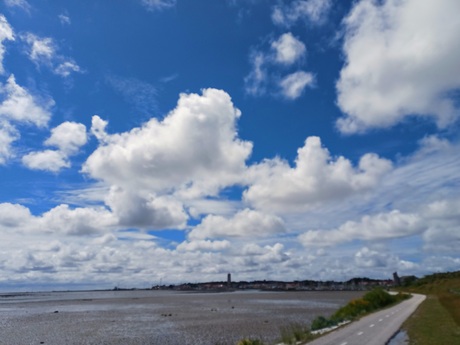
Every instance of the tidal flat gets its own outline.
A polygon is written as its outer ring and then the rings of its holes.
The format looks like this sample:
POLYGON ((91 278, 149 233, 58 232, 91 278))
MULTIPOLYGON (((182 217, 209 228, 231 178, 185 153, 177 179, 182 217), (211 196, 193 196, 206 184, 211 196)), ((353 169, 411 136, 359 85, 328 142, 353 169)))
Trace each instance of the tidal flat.
POLYGON ((231 292, 207 293, 143 290, 132 291, 106 291, 60 292, 20 294, 1 294, 0 299, 0 345, 32 344, 63 345, 108 344, 208 345, 235 345, 241 338, 258 338, 271 345, 279 340, 281 327, 294 323, 308 324, 318 315, 328 315, 352 299, 361 297, 364 292, 337 291, 265 292, 252 290, 231 292))

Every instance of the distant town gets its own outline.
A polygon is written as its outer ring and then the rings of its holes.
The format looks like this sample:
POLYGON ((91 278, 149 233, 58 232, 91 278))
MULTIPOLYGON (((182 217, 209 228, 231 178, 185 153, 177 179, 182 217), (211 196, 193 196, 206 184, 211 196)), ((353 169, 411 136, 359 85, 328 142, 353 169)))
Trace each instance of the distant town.
POLYGON ((231 278, 231 274, 227 274, 227 281, 196 283, 187 283, 176 285, 157 285, 152 287, 153 290, 199 291, 206 292, 219 292, 239 290, 247 290, 251 289, 273 291, 363 291, 371 289, 375 287, 382 287, 387 289, 398 286, 405 285, 418 279, 414 276, 405 276, 399 277, 395 271, 392 279, 353 278, 344 282, 306 280, 285 282, 285 281, 260 280, 252 281, 242 281, 234 282, 231 278))

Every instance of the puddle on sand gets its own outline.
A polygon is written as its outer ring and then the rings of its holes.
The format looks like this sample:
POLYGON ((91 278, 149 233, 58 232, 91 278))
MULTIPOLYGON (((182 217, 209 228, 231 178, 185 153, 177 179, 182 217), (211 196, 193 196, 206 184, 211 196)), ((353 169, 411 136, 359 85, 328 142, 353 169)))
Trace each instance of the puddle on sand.
POLYGON ((391 338, 387 345, 405 345, 409 344, 409 340, 408 336, 406 332, 402 330, 401 330, 392 338, 391 338))

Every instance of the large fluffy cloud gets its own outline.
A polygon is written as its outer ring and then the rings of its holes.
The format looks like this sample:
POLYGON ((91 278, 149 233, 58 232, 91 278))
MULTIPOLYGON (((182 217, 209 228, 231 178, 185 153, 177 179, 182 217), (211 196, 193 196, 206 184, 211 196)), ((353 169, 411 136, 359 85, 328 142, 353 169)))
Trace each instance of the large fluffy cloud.
POLYGON ((94 130, 98 137, 104 139, 100 146, 88 159, 82 170, 94 178, 129 190, 133 188, 137 190, 144 189, 159 193, 174 190, 180 191, 185 195, 211 195, 217 193, 220 188, 240 182, 246 167, 245 162, 252 150, 252 143, 237 139, 236 122, 240 115, 240 111, 234 107, 228 94, 217 89, 205 89, 202 95, 194 94, 182 94, 176 108, 161 121, 153 118, 140 128, 136 128, 126 133, 107 135, 104 131, 104 123, 97 117, 93 118, 94 130))
POLYGON ((357 167, 353 167, 352 163, 344 157, 333 158, 327 149, 322 146, 319 137, 308 137, 304 146, 298 150, 295 167, 291 168, 288 163, 277 158, 265 161, 250 168, 249 178, 253 181, 251 185, 244 193, 244 199, 252 205, 262 209, 280 212, 289 212, 307 209, 312 205, 328 201, 341 199, 354 193, 366 191, 378 184, 382 176, 391 169, 391 162, 381 158, 374 154, 366 154, 361 158, 357 167))
POLYGON ((113 186, 105 200, 106 203, 117 217, 119 225, 123 227, 148 228, 153 229, 180 228, 184 228, 188 217, 183 208, 182 204, 171 196, 157 196, 151 193, 139 191, 126 191, 119 187, 113 186))
POLYGON ((405 1, 391 0, 380 1, 372 0, 363 0, 356 3, 344 21, 345 33, 343 49, 346 61, 337 83, 338 105, 345 114, 337 123, 339 129, 345 133, 363 132, 371 128, 382 128, 391 126, 401 121, 408 116, 432 116, 440 128, 444 127, 459 117, 459 110, 453 99, 449 96, 449 92, 457 90, 460 86, 460 82, 457 77, 460 72, 460 42, 458 38, 460 23, 457 14, 460 10, 460 3, 455 0, 444 0, 442 4, 428 0, 409 0, 405 1))
POLYGON ((202 95, 194 94, 182 94, 176 108, 160 121, 153 118, 141 127, 125 133, 111 135, 106 132, 107 122, 94 115, 91 131, 100 142, 100 146, 86 161, 82 170, 93 178, 100 180, 111 187, 110 192, 104 201, 113 211, 121 226, 147 229, 185 228, 188 216, 183 203, 189 201, 191 206, 190 212, 196 216, 200 214, 200 201, 201 197, 217 195, 222 188, 243 182, 246 169, 246 162, 252 150, 252 144, 237 138, 236 124, 241 112, 234 107, 228 94, 217 89, 205 89, 202 95))

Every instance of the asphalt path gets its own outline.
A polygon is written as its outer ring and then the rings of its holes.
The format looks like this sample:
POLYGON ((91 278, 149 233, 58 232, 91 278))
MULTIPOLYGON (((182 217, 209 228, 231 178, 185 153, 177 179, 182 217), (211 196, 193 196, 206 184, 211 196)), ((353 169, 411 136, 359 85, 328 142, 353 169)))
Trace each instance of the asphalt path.
POLYGON ((395 333, 397 333, 403 323, 417 308, 420 304, 425 299, 425 295, 412 294, 413 297, 398 304, 390 308, 382 310, 362 318, 345 326, 325 335, 318 339, 307 345, 385 345, 395 333))

